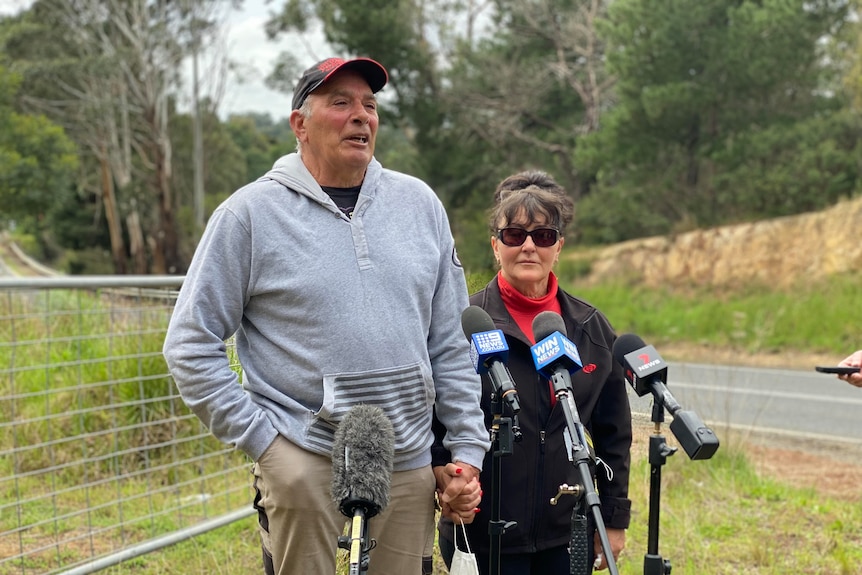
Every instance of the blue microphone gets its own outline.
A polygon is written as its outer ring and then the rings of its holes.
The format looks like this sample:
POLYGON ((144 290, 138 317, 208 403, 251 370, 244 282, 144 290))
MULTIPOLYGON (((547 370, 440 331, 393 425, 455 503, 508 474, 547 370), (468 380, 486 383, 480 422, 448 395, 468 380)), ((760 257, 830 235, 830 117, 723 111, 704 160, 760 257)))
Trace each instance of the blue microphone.
POLYGON ((519 413, 520 408, 516 389, 510 373, 505 364, 508 358, 508 347, 505 336, 501 330, 497 329, 491 317, 480 307, 472 305, 464 310, 461 317, 462 328, 467 339, 471 342, 470 355, 474 368, 478 374, 487 374, 495 389, 508 403, 515 415, 519 413))
POLYGON ((534 337, 537 342, 531 349, 535 367, 540 374, 548 378, 558 399, 562 400, 569 428, 567 430, 571 436, 576 436, 579 444, 585 447, 592 445, 581 422, 576 404, 574 403, 571 374, 582 368, 582 362, 576 346, 564 334, 566 330, 564 319, 558 314, 551 311, 543 311, 535 317, 532 325, 534 337))
POLYGON ((534 337, 537 343, 530 348, 536 370, 545 377, 552 380, 564 373, 569 388, 571 383, 569 376, 582 368, 582 362, 576 346, 564 334, 566 330, 563 318, 557 313, 550 311, 540 312, 534 319, 532 325, 534 337))

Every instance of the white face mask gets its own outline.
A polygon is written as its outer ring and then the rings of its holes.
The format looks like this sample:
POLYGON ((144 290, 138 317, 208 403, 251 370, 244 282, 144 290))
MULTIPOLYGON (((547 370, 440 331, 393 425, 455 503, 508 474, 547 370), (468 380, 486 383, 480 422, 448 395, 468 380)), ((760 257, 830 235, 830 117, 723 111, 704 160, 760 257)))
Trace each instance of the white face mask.
POLYGON ((463 521, 459 518, 461 525, 461 531, 464 535, 464 539, 467 551, 461 551, 458 547, 458 526, 454 525, 455 537, 455 550, 449 571, 449 575, 478 575, 478 567, 475 556, 470 549, 463 521))

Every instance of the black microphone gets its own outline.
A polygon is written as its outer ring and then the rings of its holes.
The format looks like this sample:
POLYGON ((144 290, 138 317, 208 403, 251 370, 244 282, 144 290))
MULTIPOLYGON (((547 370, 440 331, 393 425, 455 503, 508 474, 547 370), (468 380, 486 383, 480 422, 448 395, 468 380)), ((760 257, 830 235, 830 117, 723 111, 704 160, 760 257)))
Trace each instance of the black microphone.
POLYGON ((508 346, 502 330, 497 329, 492 319, 486 311, 479 306, 471 305, 463 311, 461 318, 462 331, 471 343, 470 355, 474 368, 478 374, 488 374, 496 392, 507 401, 514 415, 518 414, 520 410, 518 395, 511 375, 505 363, 508 357, 508 346))
POLYGON ((331 495, 342 514, 352 519, 350 536, 339 537, 339 547, 349 549, 349 574, 356 575, 367 569, 367 553, 375 544, 368 539, 366 521, 376 515, 388 505, 394 454, 394 431, 391 421, 380 408, 372 405, 358 404, 349 410, 335 431, 332 454, 332 472, 331 495))
POLYGON ((641 338, 634 334, 623 334, 614 341, 612 353, 614 358, 624 369, 626 378, 640 397, 651 392, 656 401, 666 407, 673 418, 670 427, 690 459, 709 459, 719 448, 719 440, 713 431, 692 411, 683 410, 664 382, 667 378, 667 365, 653 346, 647 346, 641 338))

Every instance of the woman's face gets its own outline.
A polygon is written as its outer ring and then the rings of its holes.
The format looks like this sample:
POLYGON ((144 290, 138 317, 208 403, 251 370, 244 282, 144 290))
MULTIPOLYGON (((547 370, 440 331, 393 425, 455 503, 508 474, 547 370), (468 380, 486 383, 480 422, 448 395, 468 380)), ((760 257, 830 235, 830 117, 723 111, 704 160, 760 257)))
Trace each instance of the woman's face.
MULTIPOLYGON (((564 242, 562 236, 552 245, 548 247, 537 247, 532 236, 527 236, 524 242, 519 246, 512 246, 504 244, 497 236, 493 236, 490 241, 497 261, 501 267, 501 272, 505 280, 521 293, 528 297, 537 298, 546 295, 549 275, 558 257, 564 242)), ((499 222, 498 229, 510 227, 523 229, 527 231, 550 227, 546 222, 545 218, 540 216, 536 221, 528 221, 523 211, 509 222, 499 222)))

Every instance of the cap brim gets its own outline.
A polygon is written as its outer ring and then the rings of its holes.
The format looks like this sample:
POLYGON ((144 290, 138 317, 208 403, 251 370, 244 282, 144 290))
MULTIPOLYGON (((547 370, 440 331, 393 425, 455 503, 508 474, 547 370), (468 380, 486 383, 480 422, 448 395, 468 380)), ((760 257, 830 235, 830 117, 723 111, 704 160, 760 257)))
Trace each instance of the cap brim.
POLYGON ((347 61, 330 71, 318 86, 323 84, 331 78, 336 72, 347 69, 354 70, 361 74, 368 83, 374 94, 379 91, 385 86, 388 81, 388 74, 385 68, 380 64, 374 60, 369 58, 357 58, 347 61))

